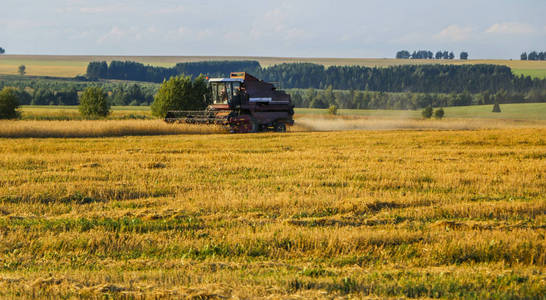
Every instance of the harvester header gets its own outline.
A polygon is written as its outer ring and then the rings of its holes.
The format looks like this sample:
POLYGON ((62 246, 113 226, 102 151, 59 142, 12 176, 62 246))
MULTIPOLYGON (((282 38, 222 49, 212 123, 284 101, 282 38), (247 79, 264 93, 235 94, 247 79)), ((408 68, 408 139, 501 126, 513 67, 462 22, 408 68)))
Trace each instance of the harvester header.
POLYGON ((294 124, 293 116, 294 112, 294 106, 291 101, 290 95, 281 90, 277 90, 273 84, 265 82, 245 72, 232 72, 229 78, 212 78, 207 81, 211 90, 212 104, 203 111, 168 111, 165 121, 170 123, 177 122, 204 124, 217 124, 225 126, 232 132, 241 133, 251 132, 272 131, 282 132, 286 131, 286 126, 294 124))

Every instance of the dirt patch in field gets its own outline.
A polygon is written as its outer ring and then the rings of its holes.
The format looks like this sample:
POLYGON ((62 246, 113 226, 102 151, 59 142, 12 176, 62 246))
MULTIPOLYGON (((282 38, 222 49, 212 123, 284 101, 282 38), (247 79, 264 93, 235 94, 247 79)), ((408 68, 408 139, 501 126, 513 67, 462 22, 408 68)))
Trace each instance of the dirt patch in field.
POLYGON ((467 130, 490 129, 515 128, 541 128, 546 127, 546 122, 536 121, 526 121, 494 119, 461 119, 429 120, 410 118, 391 118, 369 117, 313 117, 303 116, 296 119, 296 123, 294 127, 294 131, 332 131, 355 130, 467 130))

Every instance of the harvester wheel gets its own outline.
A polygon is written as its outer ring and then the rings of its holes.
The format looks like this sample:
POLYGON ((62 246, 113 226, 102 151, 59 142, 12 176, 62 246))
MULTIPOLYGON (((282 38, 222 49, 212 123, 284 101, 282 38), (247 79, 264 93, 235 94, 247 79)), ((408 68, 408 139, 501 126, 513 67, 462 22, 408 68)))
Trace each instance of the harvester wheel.
POLYGON ((286 132, 286 124, 281 122, 277 122, 279 123, 275 123, 274 127, 274 131, 277 132, 286 132))

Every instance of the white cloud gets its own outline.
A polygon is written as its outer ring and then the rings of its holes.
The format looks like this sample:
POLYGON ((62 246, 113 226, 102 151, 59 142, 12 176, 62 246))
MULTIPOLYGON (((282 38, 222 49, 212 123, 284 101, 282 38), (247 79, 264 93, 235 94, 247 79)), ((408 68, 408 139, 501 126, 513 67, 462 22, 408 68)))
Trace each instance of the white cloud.
POLYGON ((302 39, 307 37, 308 35, 305 30, 304 30, 297 28, 290 28, 285 31, 285 39, 290 40, 297 40, 302 39))
POLYGON ((114 26, 109 32, 102 36, 98 38, 98 43, 104 43, 105 41, 114 40, 118 41, 124 37, 127 33, 127 32, 123 30, 116 26, 114 26))
POLYGON ((471 27, 461 27, 457 25, 450 25, 444 29, 434 36, 436 39, 449 41, 454 42, 458 42, 462 41, 467 40, 471 37, 474 31, 475 30, 471 27))
POLYGON ((300 26, 296 26, 288 17, 287 13, 278 8, 276 8, 266 12, 261 16, 256 17, 253 22, 250 30, 248 36, 255 41, 260 40, 276 41, 281 40, 288 42, 299 41, 313 39, 314 35, 300 26))
POLYGON ((186 12, 186 7, 181 5, 178 5, 178 6, 170 8, 161 8, 155 11, 155 13, 160 14, 178 14, 186 12))
POLYGON ((132 11, 135 9, 131 7, 130 6, 118 4, 113 4, 115 5, 109 5, 90 7, 82 7, 78 10, 82 13, 95 14, 104 13, 127 12, 132 11))
POLYGON ((426 37, 423 33, 417 32, 411 32, 399 37, 395 37, 395 38, 389 40, 390 43, 399 44, 403 44, 421 42, 426 42, 427 40, 427 35, 426 37))
POLYGON ((199 41, 206 40, 214 36, 214 32, 210 29, 196 29, 184 26, 180 26, 174 30, 170 30, 165 32, 163 36, 165 40, 171 41, 184 41, 188 42, 193 41, 199 41))
POLYGON ((537 31, 532 25, 524 23, 512 22, 505 22, 503 23, 498 23, 494 24, 488 28, 485 32, 491 34, 505 34, 518 35, 531 34, 537 31))

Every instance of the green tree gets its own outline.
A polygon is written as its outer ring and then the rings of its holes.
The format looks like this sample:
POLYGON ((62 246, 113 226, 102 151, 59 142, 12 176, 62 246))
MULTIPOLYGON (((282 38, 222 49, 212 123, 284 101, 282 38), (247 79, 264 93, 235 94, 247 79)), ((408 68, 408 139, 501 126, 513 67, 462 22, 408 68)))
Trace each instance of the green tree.
POLYGON ((49 89, 39 88, 34 90, 32 99, 31 104, 32 105, 48 105, 53 102, 55 104, 56 100, 57 100, 55 96, 53 91, 49 89))
POLYGON ((337 115, 338 107, 335 105, 330 105, 328 109, 328 113, 332 115, 337 115))
POLYGON ((434 111, 434 117, 437 119, 442 119, 444 117, 445 113, 443 109, 444 108, 440 108, 434 111))
POLYGON ((467 60, 469 56, 468 52, 463 51, 463 52, 460 53, 460 59, 463 60, 467 60))
POLYGON ((96 80, 101 78, 105 78, 107 77, 108 67, 107 63, 105 61, 101 62, 91 62, 88 64, 87 71, 87 77, 92 80, 96 80))
POLYGON ((311 108, 328 108, 328 103, 326 103, 323 99, 323 94, 319 94, 311 100, 310 105, 311 108))
POLYGON ((498 102, 495 101, 492 112, 499 113, 501 112, 500 106, 498 102))
POLYGON ((306 107, 304 106, 303 105, 303 99, 300 93, 293 93, 291 96, 291 100, 293 104, 297 107, 306 107))
POLYGON ((527 60, 531 60, 533 61, 538 60, 538 53, 535 51, 533 51, 529 53, 527 58, 529 59, 527 60))
POLYGON ((304 104, 303 102, 303 107, 312 107, 311 104, 313 100, 317 95, 317 92, 312 88, 308 88, 305 92, 303 98, 304 104))
POLYGON ((81 96, 80 101, 79 110, 82 115, 86 117, 103 117, 107 116, 110 112, 110 104, 108 100, 106 92, 102 88, 93 86, 86 89, 81 96))
POLYGON ((143 92, 139 85, 135 84, 134 84, 130 86, 128 90, 129 99, 138 103, 137 105, 138 105, 143 102, 145 102, 145 97, 143 92))
POLYGON ((55 103, 59 105, 77 105, 78 103, 78 97, 77 90, 73 87, 69 88, 64 88, 55 92, 55 95, 56 99, 55 103))
POLYGON ((169 110, 200 110, 205 108, 209 103, 209 99, 208 95, 209 91, 207 83, 203 76, 199 76, 193 82, 190 76, 177 76, 163 82, 154 98, 151 108, 153 115, 164 118, 169 110))
POLYGON ((17 97, 20 105, 28 105, 30 104, 32 100, 32 96, 26 91, 23 89, 21 88, 17 90, 17 97))
POLYGON ((396 58, 399 59, 409 59, 411 55, 410 55, 409 51, 405 50, 401 50, 396 53, 396 58))
POLYGON ((26 74, 26 66, 24 65, 20 65, 18 68, 18 73, 22 76, 26 74))
POLYGON ((432 117, 433 113, 433 108, 430 106, 427 107, 423 110, 421 114, 422 114, 422 117, 426 119, 430 119, 432 117))
POLYGON ((111 96, 112 100, 112 104, 118 106, 123 106, 127 105, 131 102, 124 86, 125 85, 121 85, 121 84, 114 88, 111 96))
POLYGON ((520 56, 521 60, 527 60, 528 58, 528 56, 526 52, 523 52, 520 56))
POLYGON ((0 119, 6 119, 17 118, 19 115, 17 109, 19 105, 19 101, 17 96, 18 92, 16 88, 10 87, 4 87, 0 92, 0 119))
POLYGON ((5 49, 1 47, 0 48, 0 54, 4 54, 5 53, 5 49))
POLYGON ((335 104, 335 96, 334 94, 332 85, 329 85, 325 91, 323 93, 323 100, 326 105, 330 105, 335 104))

